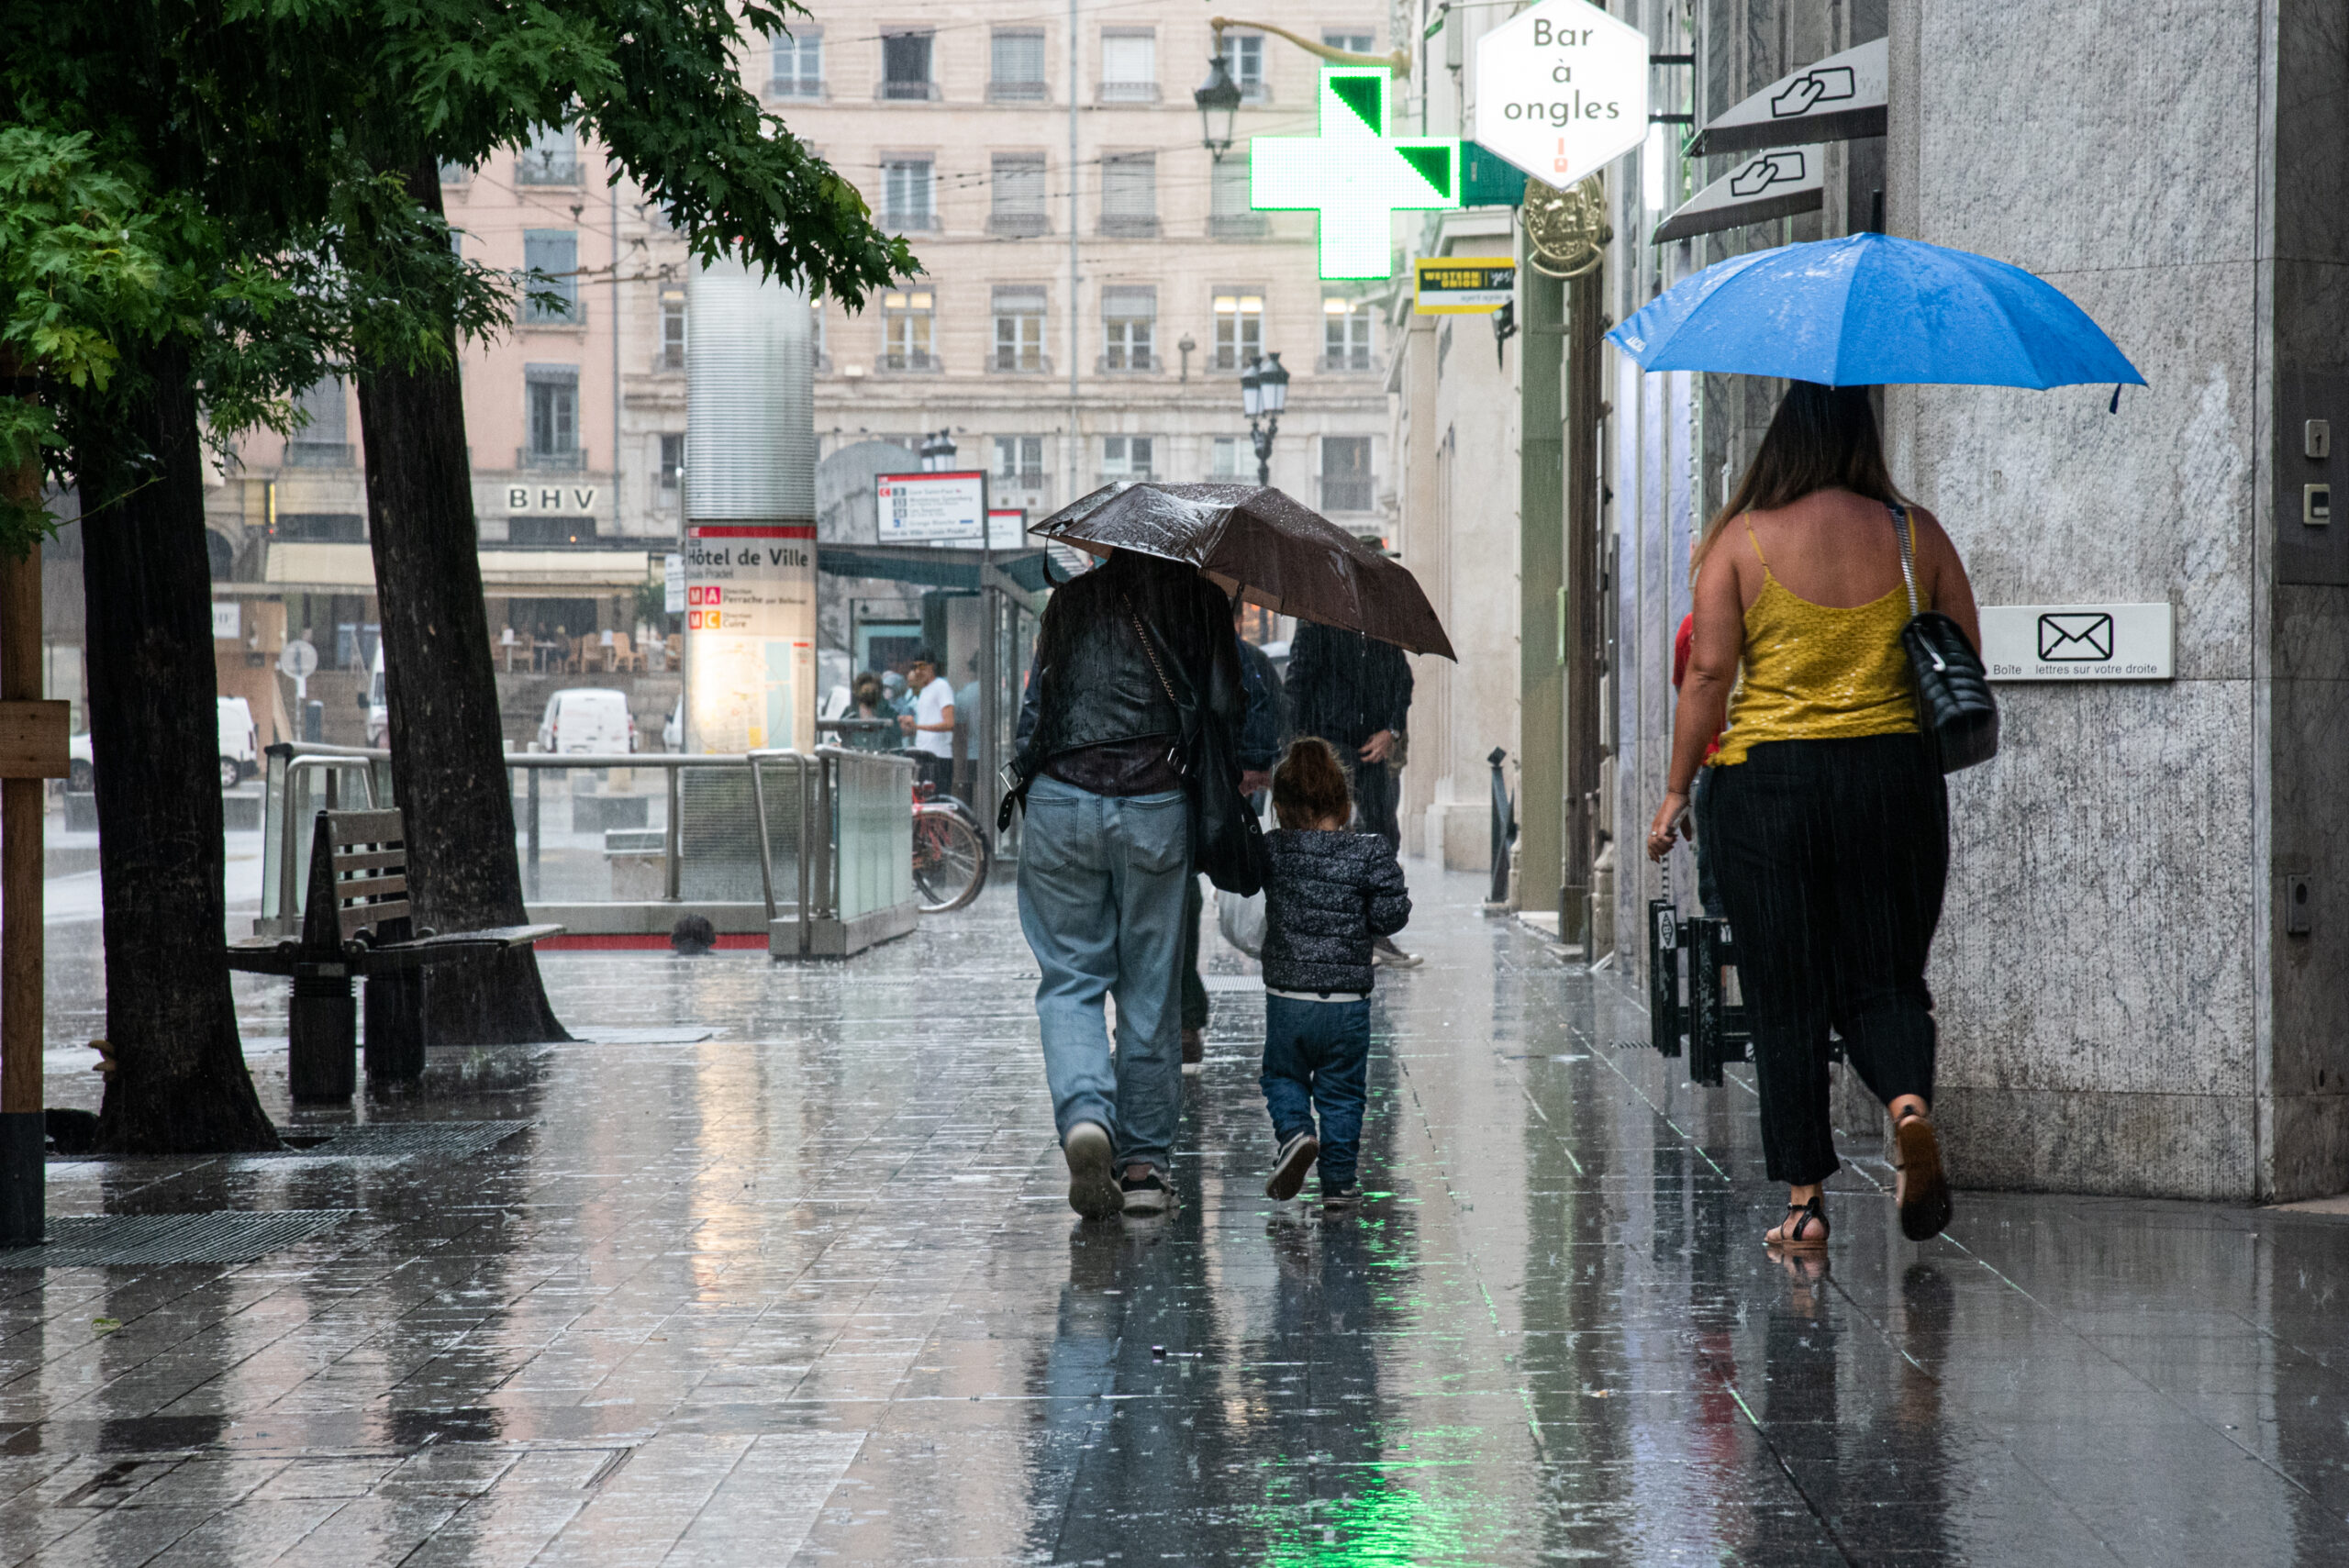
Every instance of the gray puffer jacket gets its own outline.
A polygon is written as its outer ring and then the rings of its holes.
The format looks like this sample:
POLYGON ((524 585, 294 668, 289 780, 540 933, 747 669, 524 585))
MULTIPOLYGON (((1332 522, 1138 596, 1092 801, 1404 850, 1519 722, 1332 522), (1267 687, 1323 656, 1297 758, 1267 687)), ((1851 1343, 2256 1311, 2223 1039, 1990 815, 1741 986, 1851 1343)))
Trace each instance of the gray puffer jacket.
POLYGON ((1411 908, 1407 884, 1394 851, 1383 837, 1373 833, 1281 829, 1266 834, 1271 871, 1265 886, 1267 927, 1261 958, 1267 987, 1286 991, 1367 994, 1373 987, 1372 938, 1390 935, 1405 927, 1411 908))

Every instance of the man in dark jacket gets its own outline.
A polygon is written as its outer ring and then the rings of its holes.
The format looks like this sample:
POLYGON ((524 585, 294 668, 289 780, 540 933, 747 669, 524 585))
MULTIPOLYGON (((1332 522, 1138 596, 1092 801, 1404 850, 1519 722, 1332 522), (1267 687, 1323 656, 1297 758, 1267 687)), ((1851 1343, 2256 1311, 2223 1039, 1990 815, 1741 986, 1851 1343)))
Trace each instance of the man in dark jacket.
POLYGON ((1123 550, 1055 592, 1043 617, 1030 687, 1035 707, 1021 761, 1037 771, 1029 787, 1018 881, 1021 924, 1041 972, 1036 998, 1046 1073, 1070 1178, 1070 1205, 1087 1218, 1163 1214, 1172 1200, 1167 1178, 1180 1109, 1179 975, 1185 891, 1193 862, 1188 806, 1177 761, 1182 720, 1173 693, 1196 694, 1207 721, 1235 736, 1245 719, 1244 684, 1223 595, 1190 568, 1123 550), (1115 1052, 1106 1031, 1105 998, 1118 1000, 1115 1052))
MULTIPOLYGON (((1330 742, 1349 773, 1361 828, 1385 838, 1391 849, 1399 851, 1398 783, 1394 761, 1406 731, 1414 683, 1408 662, 1400 649, 1352 631, 1301 622, 1291 645, 1286 685, 1297 735, 1317 735, 1330 742)), ((1397 967, 1412 967, 1419 961, 1383 935, 1373 945, 1378 962, 1397 967)))

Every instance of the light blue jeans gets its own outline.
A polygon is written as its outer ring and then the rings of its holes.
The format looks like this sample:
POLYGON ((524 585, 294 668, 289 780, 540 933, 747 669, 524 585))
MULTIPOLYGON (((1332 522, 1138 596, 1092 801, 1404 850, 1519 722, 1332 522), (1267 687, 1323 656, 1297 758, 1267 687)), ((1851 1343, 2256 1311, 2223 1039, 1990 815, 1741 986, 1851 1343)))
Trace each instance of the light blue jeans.
POLYGON ((1028 794, 1018 879, 1021 925, 1041 971, 1036 1001, 1047 1077, 1062 1139, 1079 1122, 1094 1121, 1109 1131, 1118 1164, 1144 1163, 1167 1173, 1180 1113, 1180 994, 1186 883, 1191 875, 1186 798, 1178 791, 1127 797, 1102 796, 1044 775, 1035 780, 1028 794), (1104 997, 1117 1000, 1118 1024, 1114 1061, 1106 1025, 1104 997))

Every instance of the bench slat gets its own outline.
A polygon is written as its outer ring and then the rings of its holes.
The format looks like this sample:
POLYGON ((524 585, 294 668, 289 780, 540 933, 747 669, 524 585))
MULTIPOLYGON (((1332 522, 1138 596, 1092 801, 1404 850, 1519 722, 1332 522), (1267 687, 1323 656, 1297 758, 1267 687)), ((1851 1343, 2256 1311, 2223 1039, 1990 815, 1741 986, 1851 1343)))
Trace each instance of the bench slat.
POLYGON ((409 904, 403 898, 346 908, 340 912, 341 934, 346 940, 361 929, 376 929, 394 920, 407 918, 411 912, 409 904))
POLYGON ((565 929, 557 923, 494 928, 438 934, 396 946, 423 948, 437 946, 495 945, 507 948, 529 945, 562 932, 565 929))
POLYGON ((334 844, 339 848, 342 845, 362 843, 385 844, 405 841, 402 813, 396 809, 370 811, 345 811, 326 813, 334 844))
POLYGON ((361 899, 391 896, 406 897, 406 879, 404 874, 386 876, 353 878, 349 880, 338 880, 333 886, 339 902, 349 904, 361 899))
POLYGON ((337 851, 333 857, 333 869, 338 875, 353 872, 388 868, 405 868, 408 859, 407 852, 402 849, 371 851, 337 851))

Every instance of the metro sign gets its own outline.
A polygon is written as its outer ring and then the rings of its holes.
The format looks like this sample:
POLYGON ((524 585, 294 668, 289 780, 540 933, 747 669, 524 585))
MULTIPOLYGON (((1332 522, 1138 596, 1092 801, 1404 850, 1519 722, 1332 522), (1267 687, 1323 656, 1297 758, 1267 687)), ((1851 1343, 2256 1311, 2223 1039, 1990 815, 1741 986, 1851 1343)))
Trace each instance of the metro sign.
POLYGON ((1316 210, 1319 216, 1320 275, 1326 279, 1385 279, 1392 272, 1392 217, 1397 211, 1458 208, 1461 205, 1461 143, 1454 138, 1396 138, 1386 135, 1387 72, 1384 67, 1325 66, 1319 93, 1320 134, 1317 137, 1254 137, 1251 142, 1251 202, 1259 210, 1316 210))

